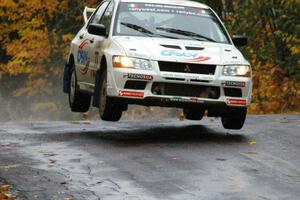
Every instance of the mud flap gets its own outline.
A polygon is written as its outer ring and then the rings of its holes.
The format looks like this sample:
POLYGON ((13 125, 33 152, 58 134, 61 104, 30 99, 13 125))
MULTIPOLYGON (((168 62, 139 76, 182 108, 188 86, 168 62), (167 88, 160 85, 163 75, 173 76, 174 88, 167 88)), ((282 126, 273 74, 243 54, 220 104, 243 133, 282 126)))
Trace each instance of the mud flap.
POLYGON ((70 82, 70 78, 69 69, 70 67, 68 63, 66 61, 64 68, 63 84, 63 92, 67 94, 71 93, 70 92, 69 84, 70 82))
POLYGON ((99 97, 99 93, 100 87, 99 89, 100 77, 100 73, 101 72, 97 71, 95 79, 95 86, 94 90, 93 99, 92 106, 95 107, 99 108, 99 101, 100 101, 99 97))

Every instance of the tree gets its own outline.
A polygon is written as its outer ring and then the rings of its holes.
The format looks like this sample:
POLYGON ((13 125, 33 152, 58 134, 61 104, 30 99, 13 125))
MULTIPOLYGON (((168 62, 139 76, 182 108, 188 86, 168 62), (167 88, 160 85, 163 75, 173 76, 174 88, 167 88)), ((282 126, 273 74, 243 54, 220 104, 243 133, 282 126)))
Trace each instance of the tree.
MULTIPOLYGON (((60 115, 59 111, 65 104, 61 102, 62 97, 61 90, 61 78, 64 62, 70 42, 76 32, 81 28, 83 23, 82 16, 84 1, 74 0, 50 0, 46 1, 40 0, 34 0, 30 1, 24 0, 15 1, 11 0, 1 0, 0 5, 0 73, 4 75, 0 85, 0 92, 2 97, 11 100, 1 104, 2 111, 8 113, 14 110, 21 115, 21 113, 28 119, 32 113, 38 111, 55 114, 60 115)), ((96 7, 96 1, 88 1, 89 5, 94 4, 96 7)))

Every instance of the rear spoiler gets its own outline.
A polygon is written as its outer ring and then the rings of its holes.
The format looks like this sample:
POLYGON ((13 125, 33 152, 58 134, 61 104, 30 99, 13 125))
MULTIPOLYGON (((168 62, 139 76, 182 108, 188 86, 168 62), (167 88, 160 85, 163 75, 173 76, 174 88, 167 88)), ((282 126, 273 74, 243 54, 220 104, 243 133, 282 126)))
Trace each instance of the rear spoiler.
POLYGON ((85 7, 84 11, 83 12, 84 21, 86 24, 93 13, 94 13, 96 9, 94 8, 85 7))

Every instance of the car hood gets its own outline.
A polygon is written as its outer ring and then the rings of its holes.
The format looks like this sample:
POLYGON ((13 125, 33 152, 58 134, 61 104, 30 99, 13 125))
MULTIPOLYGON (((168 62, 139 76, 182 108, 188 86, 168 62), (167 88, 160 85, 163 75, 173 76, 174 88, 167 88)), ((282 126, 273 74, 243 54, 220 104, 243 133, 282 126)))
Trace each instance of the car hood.
POLYGON ((218 65, 243 64, 249 64, 247 60, 243 56, 240 52, 235 46, 227 44, 216 43, 200 41, 189 40, 185 40, 162 38, 141 37, 123 36, 115 36, 114 39, 124 51, 124 53, 128 56, 153 60, 164 61, 178 62, 193 63, 198 63, 218 65))

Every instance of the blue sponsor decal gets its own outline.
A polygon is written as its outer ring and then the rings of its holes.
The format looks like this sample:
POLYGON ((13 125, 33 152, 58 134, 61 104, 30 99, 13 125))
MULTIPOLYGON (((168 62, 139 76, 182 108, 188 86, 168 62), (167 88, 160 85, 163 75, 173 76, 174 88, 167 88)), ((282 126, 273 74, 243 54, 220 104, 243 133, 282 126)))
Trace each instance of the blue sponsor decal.
POLYGON ((195 58, 199 57, 199 54, 197 53, 184 52, 176 51, 165 50, 161 52, 161 55, 166 56, 174 57, 183 58, 195 58))
POLYGON ((79 65, 85 65, 87 63, 88 53, 88 52, 81 49, 78 49, 77 62, 79 65))
POLYGON ((200 54, 196 53, 186 52, 170 50, 163 50, 161 53, 162 56, 173 57, 180 58, 184 60, 184 61, 193 62, 201 62, 206 61, 212 59, 209 57, 201 56, 200 54))

